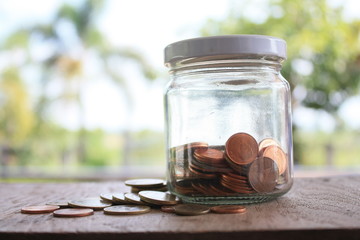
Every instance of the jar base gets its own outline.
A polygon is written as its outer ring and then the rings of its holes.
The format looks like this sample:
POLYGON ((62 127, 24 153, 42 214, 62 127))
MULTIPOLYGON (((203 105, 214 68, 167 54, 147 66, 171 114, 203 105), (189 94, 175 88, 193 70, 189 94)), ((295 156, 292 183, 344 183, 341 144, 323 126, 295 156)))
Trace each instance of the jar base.
POLYGON ((283 195, 283 193, 279 194, 257 195, 235 196, 217 197, 209 196, 185 196, 180 194, 172 193, 178 196, 185 203, 199 204, 212 205, 241 205, 254 204, 266 202, 274 200, 278 197, 283 195))

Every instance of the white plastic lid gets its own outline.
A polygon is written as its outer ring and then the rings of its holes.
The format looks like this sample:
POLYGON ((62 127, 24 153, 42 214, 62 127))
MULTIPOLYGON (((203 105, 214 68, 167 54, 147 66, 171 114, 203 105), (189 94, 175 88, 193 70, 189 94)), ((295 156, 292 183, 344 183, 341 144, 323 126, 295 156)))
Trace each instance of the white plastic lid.
POLYGON ((270 56, 274 56, 286 59, 286 42, 282 39, 270 36, 258 35, 226 35, 222 36, 203 37, 184 40, 173 43, 169 45, 165 48, 165 63, 169 63, 189 58, 210 56, 219 55, 234 55, 249 54, 270 56))

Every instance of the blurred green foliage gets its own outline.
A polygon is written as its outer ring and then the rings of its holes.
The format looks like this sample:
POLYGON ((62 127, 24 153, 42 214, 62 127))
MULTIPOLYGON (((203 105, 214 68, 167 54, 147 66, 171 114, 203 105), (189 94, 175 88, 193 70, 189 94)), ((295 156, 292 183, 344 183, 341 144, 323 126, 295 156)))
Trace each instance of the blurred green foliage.
POLYGON ((331 133, 319 132, 303 132, 298 131, 298 140, 303 148, 299 151, 301 155, 301 164, 307 166, 334 166, 338 168, 349 169, 360 166, 359 165, 360 148, 356 147, 360 145, 360 136, 359 132, 347 131, 339 131, 331 133), (329 139, 332 139, 332 145, 329 144, 329 139))
MULTIPOLYGON (((202 29, 202 35, 206 36, 213 35, 242 34, 257 34, 274 36, 286 39, 288 48, 288 58, 283 65, 282 74, 289 82, 292 89, 301 88, 305 91, 304 97, 293 97, 293 109, 301 106, 324 110, 332 116, 336 123, 336 131, 345 128, 343 121, 338 115, 338 109, 345 100, 354 95, 359 94, 360 80, 360 19, 345 21, 343 17, 343 10, 341 6, 336 8, 329 6, 327 0, 270 0, 262 2, 260 6, 257 1, 244 1, 234 2, 231 11, 226 20, 209 20, 202 29), (262 13, 254 16, 250 12, 261 9, 262 13)), ((294 126, 294 158, 299 163, 305 163, 301 152, 306 146, 301 146, 300 135, 296 133, 296 126, 294 126)), ((332 144, 331 139, 327 139, 332 144)))
POLYGON ((282 74, 291 84, 293 88, 298 85, 302 85, 307 89, 306 97, 301 103, 308 107, 324 109, 330 113, 335 113, 346 98, 359 93, 360 79, 360 20, 356 19, 349 22, 344 20, 341 7, 333 8, 328 5, 326 0, 270 0, 257 7, 268 9, 260 19, 250 18, 246 12, 257 6, 248 1, 243 4, 234 4, 228 18, 222 21, 209 20, 202 30, 202 35, 239 34, 259 34, 276 36, 286 40, 288 47, 288 57, 283 66, 282 74), (297 60, 303 60, 312 70, 309 74, 299 71, 295 65, 297 60))
MULTIPOLYGON (((149 133, 108 133, 101 129, 89 130, 85 128, 84 109, 81 94, 85 82, 92 80, 99 76, 91 76, 86 70, 89 59, 96 62, 96 66, 101 70, 101 77, 112 80, 119 92, 125 96, 126 105, 131 110, 133 100, 118 64, 125 61, 131 61, 137 65, 140 71, 149 81, 156 77, 155 71, 139 52, 130 48, 118 48, 109 43, 98 26, 98 18, 105 5, 106 1, 100 0, 84 0, 79 5, 63 4, 49 21, 18 28, 0 43, 1 54, 9 58, 8 66, 0 68, 0 175, 6 176, 7 168, 13 166, 46 166, 60 169, 64 167, 79 166, 114 166, 129 165, 130 157, 134 159, 132 163, 144 164, 143 159, 151 160, 165 157, 161 147, 163 142, 156 133, 153 137, 148 137, 149 133), (78 130, 69 130, 53 122, 50 113, 55 104, 70 104, 75 105, 80 116, 78 130), (49 86, 54 83, 58 84, 58 93, 49 94, 49 86), (132 153, 139 149, 135 144, 139 145, 143 144, 151 149, 132 153), (30 96, 28 85, 30 81, 37 93, 30 96), (29 69, 33 69, 32 75, 24 72, 29 69)), ((130 118, 127 113, 122 118, 130 118)))

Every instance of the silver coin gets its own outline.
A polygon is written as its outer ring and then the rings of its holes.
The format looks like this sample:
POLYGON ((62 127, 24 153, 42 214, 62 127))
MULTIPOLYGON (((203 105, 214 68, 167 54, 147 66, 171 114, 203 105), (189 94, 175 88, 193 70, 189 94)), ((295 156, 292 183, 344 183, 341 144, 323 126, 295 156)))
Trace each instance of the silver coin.
POLYGON ((160 187, 165 185, 165 181, 161 179, 130 179, 125 181, 125 185, 133 187, 160 187))
POLYGON ((69 201, 68 204, 73 207, 77 207, 90 208, 95 210, 99 210, 112 205, 113 204, 104 201, 99 198, 95 197, 91 198, 87 198, 75 200, 69 201))
POLYGON ((116 206, 108 207, 104 209, 104 213, 106 214, 115 215, 130 215, 141 214, 149 212, 152 209, 148 206, 140 205, 118 205, 116 206))
POLYGON ((139 193, 139 197, 144 201, 152 204, 161 205, 174 205, 178 203, 179 203, 180 199, 176 196, 172 194, 164 192, 158 191, 140 191, 139 193))

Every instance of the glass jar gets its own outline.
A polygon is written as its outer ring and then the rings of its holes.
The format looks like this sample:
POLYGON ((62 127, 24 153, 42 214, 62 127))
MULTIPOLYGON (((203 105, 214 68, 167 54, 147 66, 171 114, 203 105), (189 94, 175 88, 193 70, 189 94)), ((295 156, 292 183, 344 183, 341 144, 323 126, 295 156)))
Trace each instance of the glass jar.
POLYGON ((165 111, 167 159, 167 181, 170 192, 178 196, 185 202, 205 204, 238 204, 257 203, 273 199, 284 194, 291 188, 293 180, 291 101, 290 86, 280 73, 282 60, 286 59, 286 44, 284 40, 268 36, 252 35, 229 35, 189 39, 168 45, 165 49, 165 65, 169 68, 170 79, 165 94, 165 111))

